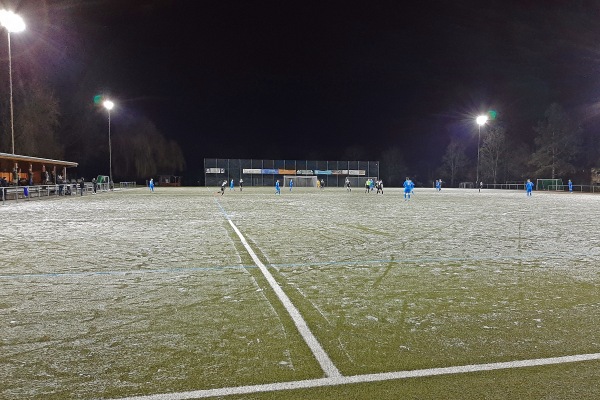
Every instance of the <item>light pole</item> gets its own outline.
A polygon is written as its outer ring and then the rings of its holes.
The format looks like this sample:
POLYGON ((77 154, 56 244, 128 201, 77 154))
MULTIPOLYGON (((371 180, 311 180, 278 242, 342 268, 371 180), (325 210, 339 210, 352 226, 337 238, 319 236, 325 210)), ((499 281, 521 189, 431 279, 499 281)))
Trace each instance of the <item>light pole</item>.
POLYGON ((114 106, 113 102, 109 100, 104 100, 103 105, 108 111, 108 128, 109 150, 109 189, 112 184, 113 180, 112 175, 112 157, 111 134, 111 124, 110 113, 114 106))
POLYGON ((0 23, 7 30, 8 40, 9 69, 10 102, 10 115, 11 127, 12 149, 12 154, 15 154, 14 143, 14 125, 13 102, 12 73, 11 45, 10 38, 11 32, 22 32, 25 28, 25 24, 22 18, 11 11, 4 10, 0 10, 0 23))
POLYGON ((487 116, 483 115, 476 117, 476 121, 479 127, 478 139, 477 158, 476 180, 476 186, 479 187, 479 175, 480 155, 480 144, 481 130, 481 126, 485 124, 487 122, 488 118, 487 116))

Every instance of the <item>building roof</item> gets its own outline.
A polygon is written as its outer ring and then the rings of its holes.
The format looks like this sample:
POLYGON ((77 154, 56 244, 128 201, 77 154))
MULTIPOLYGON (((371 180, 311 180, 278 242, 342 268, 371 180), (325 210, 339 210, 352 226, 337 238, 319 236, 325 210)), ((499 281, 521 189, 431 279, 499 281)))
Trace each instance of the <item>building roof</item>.
POLYGON ((20 162, 20 161, 24 162, 41 163, 53 165, 57 165, 67 167, 77 167, 78 163, 69 161, 49 159, 29 156, 13 154, 4 153, 0 153, 0 160, 5 160, 15 162, 20 162))

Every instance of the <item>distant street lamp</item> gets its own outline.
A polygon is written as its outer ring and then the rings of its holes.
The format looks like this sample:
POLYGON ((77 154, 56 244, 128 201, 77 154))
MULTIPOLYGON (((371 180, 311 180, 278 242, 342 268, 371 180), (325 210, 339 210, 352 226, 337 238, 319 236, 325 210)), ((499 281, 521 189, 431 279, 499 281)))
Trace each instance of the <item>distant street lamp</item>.
POLYGON ((478 140, 477 157, 476 182, 476 186, 479 187, 479 176, 480 156, 480 144, 481 130, 481 126, 485 124, 487 122, 488 118, 487 116, 483 115, 476 117, 476 123, 478 124, 479 128, 478 140))
POLYGON ((109 150, 109 189, 113 182, 112 171, 112 157, 111 134, 111 122, 110 115, 111 111, 114 107, 114 103, 110 100, 106 100, 103 102, 103 106, 107 109, 108 113, 108 128, 109 150))
POLYGON ((9 69, 10 102, 10 115, 11 127, 12 149, 12 154, 15 154, 14 143, 14 125, 13 102, 12 73, 11 45, 10 36, 11 32, 22 32, 25 28, 25 24, 22 18, 11 11, 4 10, 0 10, 0 24, 7 30, 8 40, 9 69))

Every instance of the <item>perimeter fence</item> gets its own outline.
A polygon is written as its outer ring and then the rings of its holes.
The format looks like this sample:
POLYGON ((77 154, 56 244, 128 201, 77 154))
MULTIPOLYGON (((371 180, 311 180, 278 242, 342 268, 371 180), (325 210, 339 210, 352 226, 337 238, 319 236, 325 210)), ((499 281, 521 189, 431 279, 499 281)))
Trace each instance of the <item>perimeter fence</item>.
MULTIPOLYGON (((600 193, 600 185, 573 185, 573 192, 600 193)), ((568 185, 551 185, 544 189, 546 191, 569 191, 568 185)))
MULTIPOLYGON (((508 183, 504 184, 484 184, 483 187, 485 189, 497 189, 520 190, 525 190, 525 183, 508 183)), ((590 193, 600 193, 600 185, 573 185, 573 192, 590 193)), ((536 186, 535 190, 541 191, 545 191, 568 192, 569 190, 568 185, 561 184, 559 185, 547 185, 543 187, 536 186)))
MULTIPOLYGON (((39 199, 57 197, 82 195, 82 194, 94 194, 104 192, 109 192, 114 189, 107 183, 98 183, 94 186, 93 182, 85 182, 83 189, 78 182, 66 182, 62 184, 51 184, 28 186, 18 186, 0 187, 0 204, 4 205, 9 202, 29 201, 39 199)), ((119 182, 119 189, 128 189, 137 187, 135 182, 119 182)))
POLYGON ((319 181, 323 180, 325 187, 343 187, 347 177, 352 187, 363 187, 368 177, 379 177, 379 161, 327 161, 293 160, 237 159, 204 159, 205 186, 220 186, 225 180, 229 183, 233 179, 235 186, 239 186, 240 179, 243 179, 244 186, 273 186, 278 179, 283 186, 284 176, 317 176, 319 181))

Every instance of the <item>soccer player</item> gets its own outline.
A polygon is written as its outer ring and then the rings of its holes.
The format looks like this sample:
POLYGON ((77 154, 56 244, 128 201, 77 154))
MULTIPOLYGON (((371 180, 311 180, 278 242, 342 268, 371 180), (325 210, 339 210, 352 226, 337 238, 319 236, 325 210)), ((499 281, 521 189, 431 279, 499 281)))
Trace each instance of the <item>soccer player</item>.
POLYGON ((227 186, 227 180, 224 180, 222 184, 221 185, 221 195, 224 195, 226 184, 227 186))
POLYGON ((379 194, 381 192, 382 195, 383 193, 383 180, 378 180, 376 186, 377 190, 376 194, 379 194))
POLYGON ((152 177, 149 182, 149 188, 151 192, 154 192, 154 182, 152 177))
POLYGON ((346 177, 345 181, 345 185, 348 192, 352 192, 351 191, 350 181, 348 177, 346 177))
POLYGON ((414 188, 414 184, 412 182, 409 178, 410 177, 406 177, 406 179, 403 185, 404 189, 404 197, 405 201, 410 200, 411 193, 412 193, 414 188))
POLYGON ((435 186, 437 191, 441 191, 441 187, 442 181, 443 180, 439 179, 435 181, 435 186))
POLYGON ((240 191, 244 190, 243 189, 243 180, 244 179, 240 178, 239 183, 240 191))
POLYGON ((370 187, 371 179, 367 179, 365 183, 365 193, 369 193, 370 189, 370 187))
POLYGON ((231 179, 230 186, 230 191, 234 190, 234 181, 235 180, 231 179))
POLYGON ((568 182, 568 186, 570 194, 571 193, 573 192, 573 184, 571 180, 569 178, 568 182))
POLYGON ((290 179, 289 185, 289 189, 291 193, 294 184, 293 183, 293 179, 290 179))
POLYGON ((276 193, 274 194, 279 195, 280 195, 281 191, 280 193, 280 185, 279 180, 277 180, 275 186, 276 193))
POLYGON ((530 181, 530 179, 528 179, 526 185, 526 194, 528 197, 532 196, 532 190, 534 185, 533 182, 530 181))

